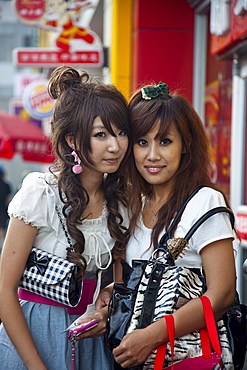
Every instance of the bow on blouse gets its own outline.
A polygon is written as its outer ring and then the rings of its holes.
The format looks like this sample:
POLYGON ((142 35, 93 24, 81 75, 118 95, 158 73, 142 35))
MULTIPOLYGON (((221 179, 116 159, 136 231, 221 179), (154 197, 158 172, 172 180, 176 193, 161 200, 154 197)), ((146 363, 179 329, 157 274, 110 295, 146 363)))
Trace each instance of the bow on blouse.
POLYGON ((29 256, 27 263, 27 267, 28 271, 31 267, 36 267, 38 271, 39 274, 43 276, 44 275, 47 268, 50 260, 48 256, 44 256, 38 259, 37 253, 34 251, 32 251, 29 256))
POLYGON ((142 94, 142 98, 146 100, 151 100, 149 99, 155 98, 159 96, 159 94, 169 94, 169 86, 166 84, 160 81, 158 85, 151 86, 147 86, 141 89, 142 94))

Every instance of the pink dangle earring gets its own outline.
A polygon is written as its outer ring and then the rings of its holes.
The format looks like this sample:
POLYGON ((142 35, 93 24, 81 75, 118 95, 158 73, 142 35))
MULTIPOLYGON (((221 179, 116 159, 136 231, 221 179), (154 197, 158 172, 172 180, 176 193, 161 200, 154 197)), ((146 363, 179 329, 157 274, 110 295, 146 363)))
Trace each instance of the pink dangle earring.
POLYGON ((74 162, 77 163, 77 164, 72 167, 72 169, 73 173, 78 174, 80 174, 83 170, 81 164, 80 165, 81 161, 80 158, 78 156, 75 151, 72 151, 71 155, 74 157, 74 162))

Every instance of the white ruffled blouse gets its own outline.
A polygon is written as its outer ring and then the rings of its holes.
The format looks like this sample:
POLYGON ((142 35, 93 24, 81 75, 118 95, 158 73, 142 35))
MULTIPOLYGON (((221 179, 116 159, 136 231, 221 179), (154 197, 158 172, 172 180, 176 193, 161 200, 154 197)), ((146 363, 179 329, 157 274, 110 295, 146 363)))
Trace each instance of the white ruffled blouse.
MULTIPOLYGON (((21 189, 15 195, 9 205, 8 212, 10 217, 16 217, 37 228, 38 232, 33 246, 64 258, 66 257, 68 242, 64 231, 55 207, 57 205, 65 225, 65 220, 62 214, 62 203, 59 198, 56 180, 52 174, 48 173, 44 174, 35 172, 27 175, 23 182, 21 189)), ((115 241, 110 235, 107 226, 107 219, 108 211, 104 204, 102 215, 96 219, 89 219, 83 220, 81 225, 77 226, 84 233, 85 243, 85 249, 83 255, 87 262, 87 271, 95 271, 108 268, 112 260, 111 253, 115 241)))

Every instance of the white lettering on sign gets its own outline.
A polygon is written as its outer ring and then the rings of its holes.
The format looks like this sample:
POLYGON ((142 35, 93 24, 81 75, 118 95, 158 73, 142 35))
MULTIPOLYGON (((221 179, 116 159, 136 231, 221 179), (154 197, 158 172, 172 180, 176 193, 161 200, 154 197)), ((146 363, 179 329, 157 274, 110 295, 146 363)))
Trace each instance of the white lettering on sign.
POLYGON ((234 8, 234 14, 237 16, 242 17, 246 14, 247 8, 247 0, 237 0, 235 5, 234 8))
POLYGON ((26 152, 41 153, 46 153, 48 148, 47 147, 46 143, 42 142, 36 142, 29 140, 28 141, 18 140, 15 145, 15 148, 16 152, 22 153, 26 152))
POLYGON ((215 35, 218 36, 223 36, 225 35, 229 32, 230 28, 230 0, 211 0, 210 24, 210 33, 215 35))
POLYGON ((31 104, 34 109, 45 107, 50 104, 50 98, 46 91, 41 91, 41 92, 31 97, 31 104))
POLYGON ((18 48, 14 50, 14 62, 16 65, 29 66, 27 65, 37 66, 41 66, 48 65, 52 66, 59 65, 65 63, 78 64, 78 63, 101 67, 103 62, 103 57, 102 53, 96 50, 88 51, 78 51, 71 53, 66 52, 62 52, 58 50, 51 50, 43 48, 36 48, 36 50, 30 50, 30 48, 18 48))

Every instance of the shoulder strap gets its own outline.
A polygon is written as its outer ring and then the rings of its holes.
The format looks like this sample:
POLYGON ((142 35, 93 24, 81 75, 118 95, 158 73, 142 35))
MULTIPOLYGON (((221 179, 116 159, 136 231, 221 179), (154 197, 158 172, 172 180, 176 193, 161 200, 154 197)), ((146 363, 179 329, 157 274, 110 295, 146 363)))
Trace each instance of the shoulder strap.
POLYGON ((194 190, 186 200, 180 209, 177 213, 170 226, 166 233, 162 236, 160 240, 159 245, 163 245, 167 240, 171 238, 171 233, 173 230, 177 222, 177 221, 181 216, 189 201, 193 198, 195 194, 197 194, 200 189, 204 187, 205 186, 200 186, 194 190))
POLYGON ((230 218, 230 223, 231 221, 232 228, 234 228, 234 222, 235 220, 233 212, 228 208, 226 207, 220 206, 212 209, 207 212, 196 221, 196 222, 187 233, 184 238, 187 242, 190 239, 195 232, 207 219, 216 214, 224 212, 229 214, 230 218))
POLYGON ((74 248, 73 244, 69 236, 69 234, 65 225, 65 223, 63 219, 60 211, 58 205, 60 202, 60 200, 56 190, 54 190, 49 182, 44 178, 46 183, 49 187, 54 195, 56 200, 55 207, 55 209, 59 218, 61 225, 68 243, 69 247, 71 251, 75 251, 74 248))
MULTIPOLYGON (((235 220, 233 212, 228 208, 223 206, 219 206, 212 209, 208 211, 196 221, 196 222, 190 229, 187 233, 184 238, 184 240, 189 241, 189 240, 195 232, 207 219, 216 214, 219 213, 225 212, 229 214, 232 227, 233 229, 235 220)), ((185 208, 188 203, 193 197, 203 186, 200 186, 191 193, 191 194, 184 203, 183 205, 173 220, 167 232, 161 237, 157 250, 159 250, 163 251, 168 248, 166 247, 167 240, 171 238, 171 233, 178 219, 182 214, 185 208)))
POLYGON ((63 220, 60 212, 57 205, 55 205, 55 208, 59 218, 61 224, 66 238, 70 248, 71 248, 72 251, 74 251, 74 249, 71 239, 69 237, 68 231, 66 229, 65 224, 63 220))
MULTIPOLYGON (((228 208, 223 206, 219 206, 212 209, 208 211, 200 217, 190 229, 187 233, 184 238, 180 240, 180 242, 179 246, 181 245, 179 252, 180 253, 177 253, 175 258, 171 257, 173 259, 169 261, 171 261, 177 258, 178 254, 181 254, 186 247, 187 243, 192 236, 195 232, 207 219, 216 214, 224 212, 229 214, 232 227, 233 229, 234 227, 234 222, 235 220, 233 212, 228 208), (184 243, 181 242, 183 241, 184 243)), ((167 233, 165 234, 166 238, 164 240, 163 244, 159 243, 159 245, 156 251, 163 251, 168 252, 169 255, 172 256, 172 255, 171 251, 168 251, 167 244, 167 233)))

